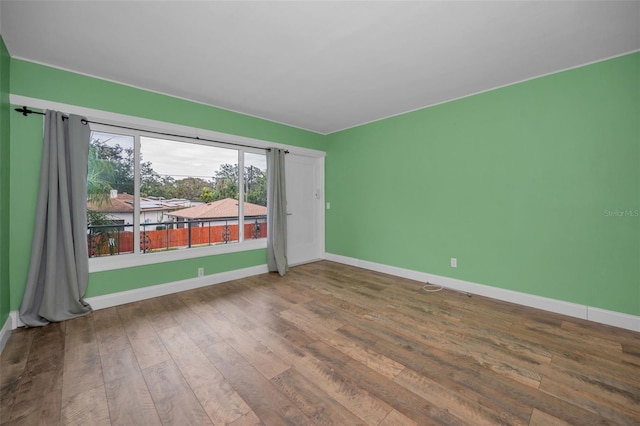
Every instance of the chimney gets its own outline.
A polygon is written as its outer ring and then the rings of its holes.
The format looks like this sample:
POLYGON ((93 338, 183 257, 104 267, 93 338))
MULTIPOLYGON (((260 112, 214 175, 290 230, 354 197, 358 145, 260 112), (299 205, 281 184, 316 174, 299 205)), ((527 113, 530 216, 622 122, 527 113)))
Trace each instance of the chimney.
POLYGON ((117 189, 113 189, 111 190, 110 191, 110 198, 113 199, 117 198, 118 193, 117 189))

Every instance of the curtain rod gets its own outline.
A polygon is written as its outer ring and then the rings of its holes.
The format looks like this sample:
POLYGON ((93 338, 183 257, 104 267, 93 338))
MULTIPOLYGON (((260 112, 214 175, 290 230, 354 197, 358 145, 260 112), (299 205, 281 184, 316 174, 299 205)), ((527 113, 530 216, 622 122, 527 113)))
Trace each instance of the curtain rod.
MULTIPOLYGON (((143 129, 112 124, 82 119, 81 122, 86 125, 90 123, 113 127, 130 130, 141 131, 166 136, 178 137, 200 141, 212 142, 217 143, 247 148, 260 149, 270 151, 271 148, 258 147, 249 145, 203 138, 196 136, 188 136, 143 129)), ((24 106, 21 108, 15 108, 15 112, 20 112, 25 117, 31 114, 45 115, 45 113, 32 110, 24 106)), ((285 154, 289 154, 289 150, 284 150, 285 154)), ((69 117, 63 116, 63 120, 69 117)))

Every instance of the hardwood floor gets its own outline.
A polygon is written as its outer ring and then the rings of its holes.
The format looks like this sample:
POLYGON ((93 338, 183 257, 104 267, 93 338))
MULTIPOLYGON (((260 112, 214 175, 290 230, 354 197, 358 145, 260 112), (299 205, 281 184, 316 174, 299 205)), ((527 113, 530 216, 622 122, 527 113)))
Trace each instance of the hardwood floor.
POLYGON ((285 278, 269 274, 97 311, 89 316, 41 328, 15 330, 1 356, 1 424, 6 425, 108 424, 127 425, 194 425, 213 424, 248 425, 409 425, 448 424, 491 425, 549 425, 640 424, 640 334, 477 296, 469 297, 449 290, 427 294, 417 282, 324 261, 292 268, 285 278))

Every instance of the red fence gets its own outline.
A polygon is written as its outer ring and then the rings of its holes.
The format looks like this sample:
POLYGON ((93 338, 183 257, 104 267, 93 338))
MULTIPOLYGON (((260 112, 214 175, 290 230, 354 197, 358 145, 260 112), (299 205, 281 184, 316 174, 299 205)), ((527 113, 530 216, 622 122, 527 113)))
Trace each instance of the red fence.
MULTIPOLYGON (((212 245, 238 241, 238 224, 233 225, 199 226, 160 230, 140 231, 140 250, 146 252, 167 250, 206 245, 212 245), (189 243, 189 233, 192 237, 189 243)), ((88 241, 89 257, 95 257, 109 255, 129 253, 133 252, 134 233, 130 231, 118 231, 111 228, 103 230, 100 234, 89 234, 88 241)), ((259 223, 259 230, 255 231, 255 223, 246 223, 244 227, 244 236, 245 240, 257 238, 267 238, 267 223, 259 223)))

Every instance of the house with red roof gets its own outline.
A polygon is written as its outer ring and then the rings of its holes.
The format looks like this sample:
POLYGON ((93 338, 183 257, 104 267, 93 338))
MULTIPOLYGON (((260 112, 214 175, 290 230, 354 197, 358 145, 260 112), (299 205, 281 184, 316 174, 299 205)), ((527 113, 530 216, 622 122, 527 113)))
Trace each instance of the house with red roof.
MULTIPOLYGON (((111 190, 109 199, 103 202, 89 201, 87 204, 87 210, 103 213, 116 224, 133 224, 134 206, 134 196, 127 193, 120 193, 116 190, 111 190)), ((188 200, 182 199, 167 199, 156 197, 150 197, 144 198, 140 197, 140 223, 157 223, 166 222, 174 219, 168 217, 167 213, 186 207, 190 207, 193 203, 188 200)))
MULTIPOLYGON (((175 217, 178 221, 194 220, 217 219, 238 220, 238 201, 230 197, 220 200, 174 211, 167 216, 175 217)), ((245 202, 244 205, 244 214, 245 220, 266 218, 267 212, 267 207, 245 202)))
MULTIPOLYGON (((238 224, 239 210, 238 201, 230 197, 220 200, 174 211, 167 215, 176 220, 178 229, 184 227, 184 222, 190 223, 190 227, 224 227, 222 234, 222 241, 228 241, 233 240, 237 237, 232 236, 231 228, 237 229, 238 224)), ((254 238, 260 238, 265 236, 266 226, 267 207, 245 202, 244 207, 245 235, 250 235, 254 238)))

